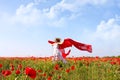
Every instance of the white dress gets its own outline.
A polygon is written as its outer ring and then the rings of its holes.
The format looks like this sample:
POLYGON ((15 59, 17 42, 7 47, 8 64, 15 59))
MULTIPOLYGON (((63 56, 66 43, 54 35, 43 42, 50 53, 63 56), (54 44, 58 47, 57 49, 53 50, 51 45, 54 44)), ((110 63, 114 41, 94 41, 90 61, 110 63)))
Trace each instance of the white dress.
POLYGON ((55 43, 53 45, 53 59, 51 60, 55 61, 62 60, 65 64, 66 62, 66 61, 62 56, 62 54, 59 48, 59 44, 55 43))

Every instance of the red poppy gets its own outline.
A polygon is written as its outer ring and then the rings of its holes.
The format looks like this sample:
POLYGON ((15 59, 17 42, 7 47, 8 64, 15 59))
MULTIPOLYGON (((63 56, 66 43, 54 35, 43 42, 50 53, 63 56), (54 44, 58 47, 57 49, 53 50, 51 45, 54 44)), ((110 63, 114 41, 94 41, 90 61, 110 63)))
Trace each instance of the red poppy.
POLYGON ((52 76, 49 76, 47 80, 52 80, 52 76))
POLYGON ((5 72, 5 70, 2 70, 2 74, 6 73, 5 72))
POLYGON ((75 66, 71 66, 71 70, 75 70, 75 66))
POLYGON ((14 69, 14 65, 12 64, 10 64, 10 70, 13 71, 14 69))
POLYGON ((16 72, 16 74, 20 74, 20 70, 16 70, 15 74, 16 72))
POLYGON ((109 63, 112 65, 115 65, 117 63, 113 61, 109 63))
POLYGON ((11 67, 11 71, 14 71, 14 67, 15 66, 11 67))
POLYGON ((54 67, 55 70, 59 70, 59 65, 57 63, 54 67))
POLYGON ((11 71, 9 70, 3 70, 2 73, 4 76, 7 76, 11 74, 11 71))
POLYGON ((69 73, 70 71, 70 69, 66 69, 66 72, 69 73))
POLYGON ((0 64, 0 69, 2 66, 2 64, 0 64))
POLYGON ((41 71, 43 70, 38 70, 39 73, 43 72, 41 71))
POLYGON ((51 73, 52 74, 54 74, 53 70, 51 73))
POLYGON ((60 77, 62 76, 58 76, 58 79, 62 78, 60 77))
POLYGON ((26 75, 27 75, 32 78, 34 79, 36 76, 36 72, 33 68, 27 67, 26 67, 25 71, 26 75))
POLYGON ((46 74, 46 73, 44 73, 43 75, 45 78, 46 74))
POLYGON ((22 65, 20 63, 18 66, 18 69, 22 69, 22 65))

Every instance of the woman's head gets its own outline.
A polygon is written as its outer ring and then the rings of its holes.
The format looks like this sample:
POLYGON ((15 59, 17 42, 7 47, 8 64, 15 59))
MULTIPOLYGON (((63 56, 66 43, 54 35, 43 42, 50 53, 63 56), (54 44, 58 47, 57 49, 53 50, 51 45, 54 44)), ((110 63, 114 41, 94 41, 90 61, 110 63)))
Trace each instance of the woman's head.
POLYGON ((61 41, 61 39, 59 38, 55 38, 55 42, 57 43, 60 43, 61 41))

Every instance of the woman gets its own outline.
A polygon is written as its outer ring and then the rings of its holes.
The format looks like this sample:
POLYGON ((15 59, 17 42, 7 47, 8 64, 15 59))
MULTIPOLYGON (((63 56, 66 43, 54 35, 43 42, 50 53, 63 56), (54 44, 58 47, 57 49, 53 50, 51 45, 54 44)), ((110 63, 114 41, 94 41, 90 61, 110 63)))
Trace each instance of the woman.
POLYGON ((55 38, 55 43, 52 44, 53 48, 53 56, 52 60, 55 61, 62 60, 64 64, 65 63, 68 62, 63 58, 61 50, 60 51, 59 46, 61 43, 61 39, 59 38, 55 38))

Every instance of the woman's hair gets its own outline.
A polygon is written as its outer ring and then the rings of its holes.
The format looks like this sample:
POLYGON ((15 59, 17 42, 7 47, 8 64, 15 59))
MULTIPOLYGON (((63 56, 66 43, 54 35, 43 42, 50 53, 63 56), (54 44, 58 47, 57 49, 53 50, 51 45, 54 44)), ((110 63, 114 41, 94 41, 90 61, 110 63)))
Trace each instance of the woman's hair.
POLYGON ((60 43, 61 41, 61 39, 59 38, 55 38, 55 42, 57 43, 60 43))

